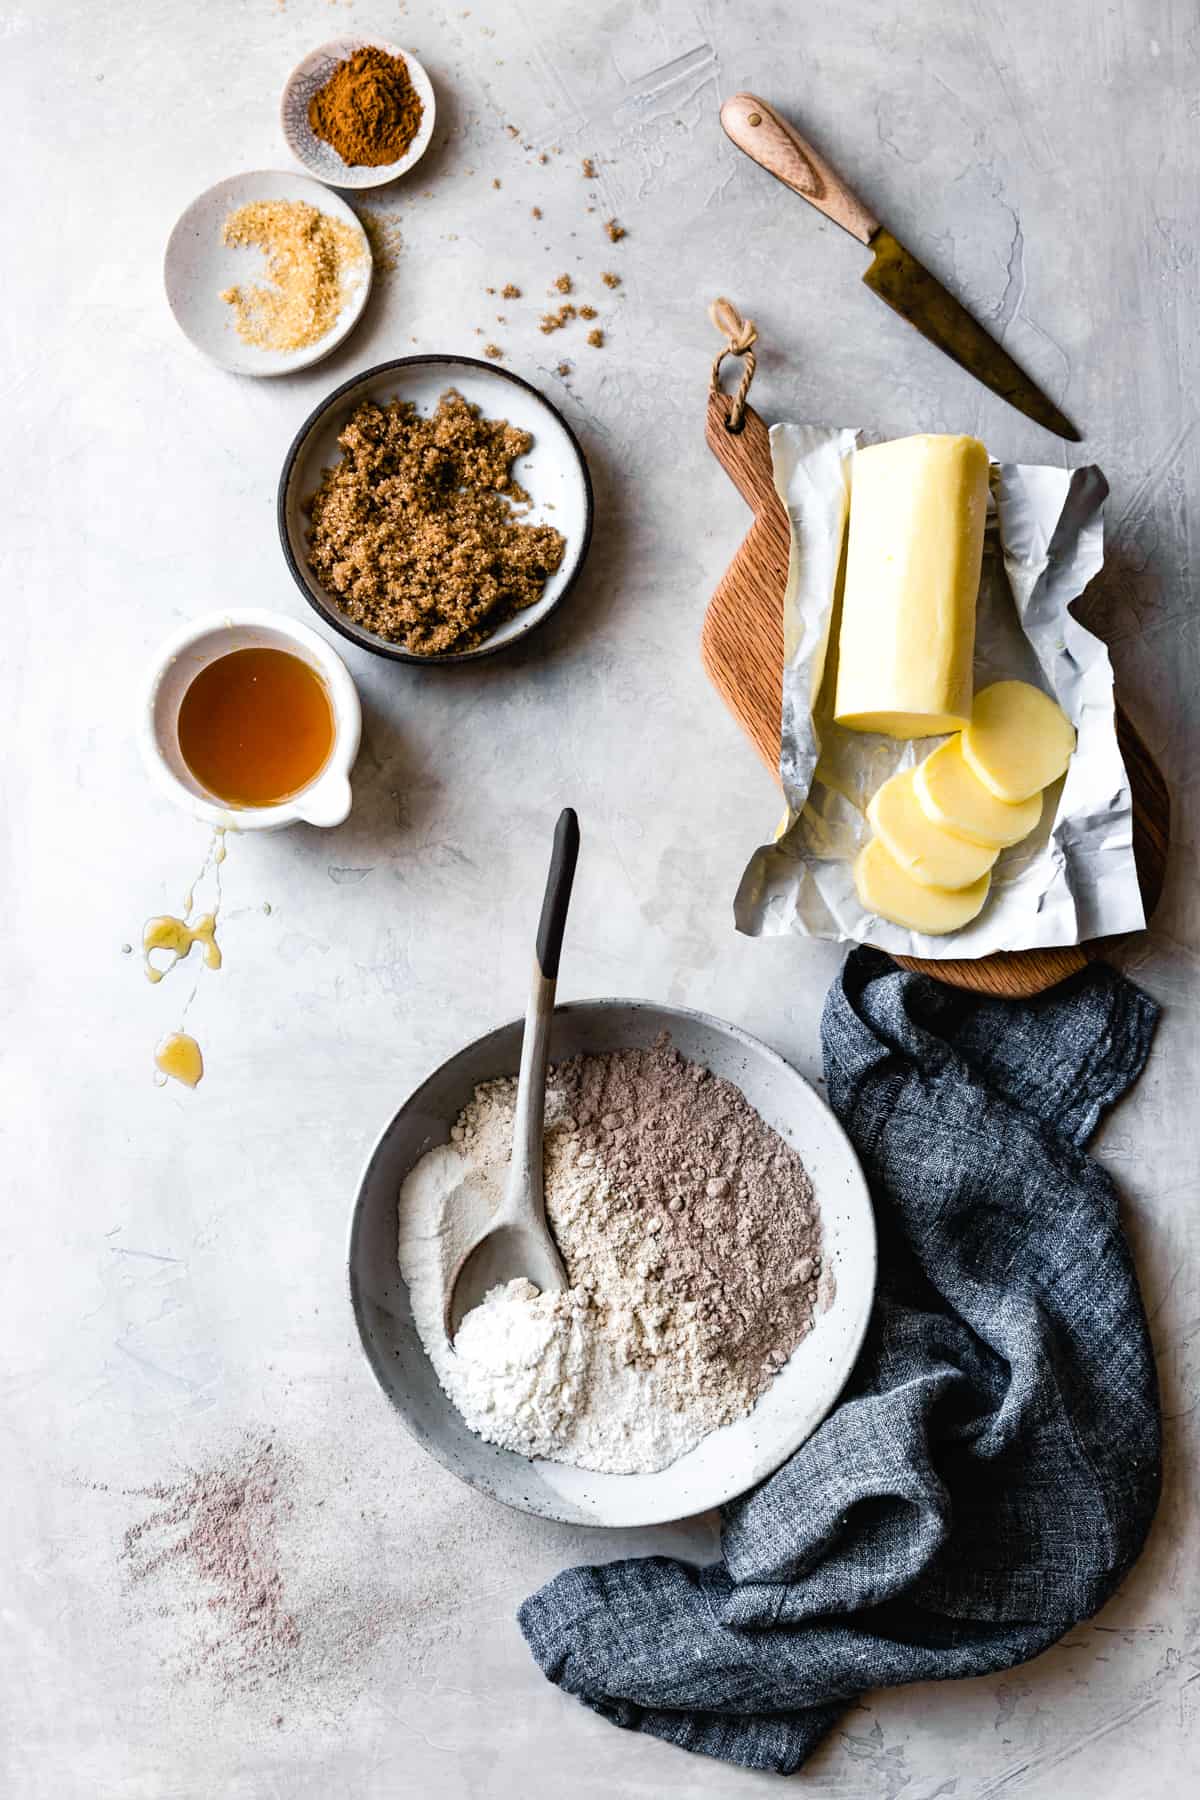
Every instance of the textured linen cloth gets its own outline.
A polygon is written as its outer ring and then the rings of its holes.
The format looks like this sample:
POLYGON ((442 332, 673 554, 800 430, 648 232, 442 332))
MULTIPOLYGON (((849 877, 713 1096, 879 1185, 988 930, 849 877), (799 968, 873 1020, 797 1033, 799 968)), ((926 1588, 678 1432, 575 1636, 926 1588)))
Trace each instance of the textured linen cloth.
POLYGON ((870 1687, 994 1672, 1036 1655, 1104 1603, 1140 1552, 1160 1490, 1160 1416, 1147 1326, 1110 1178, 1083 1153, 1103 1111, 1127 1091, 1145 1063, 1157 1018, 1156 1004, 1109 968, 1095 965, 1050 993, 1019 1005, 961 993, 897 968, 877 951, 852 953, 826 1001, 821 1033, 830 1101, 854 1143, 873 1192, 879 1235, 879 1289, 866 1343, 840 1404, 786 1465, 723 1513, 722 1562, 701 1570, 661 1556, 565 1571, 525 1602, 518 1619, 546 1677, 615 1723, 750 1768, 789 1774, 800 1766, 849 1703, 870 1687))

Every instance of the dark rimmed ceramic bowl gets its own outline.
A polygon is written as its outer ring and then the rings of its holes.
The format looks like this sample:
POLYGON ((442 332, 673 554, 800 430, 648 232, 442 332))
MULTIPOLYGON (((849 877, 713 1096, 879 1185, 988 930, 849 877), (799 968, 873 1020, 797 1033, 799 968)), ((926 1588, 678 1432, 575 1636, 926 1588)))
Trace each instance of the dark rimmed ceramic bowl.
POLYGON ((509 1506, 567 1523, 606 1526, 648 1525, 688 1517, 730 1500, 770 1474, 805 1440, 832 1407, 856 1360, 870 1315, 876 1276, 875 1226, 869 1193, 853 1148, 831 1110, 802 1076, 771 1049, 736 1026, 705 1014, 639 1000, 595 999, 558 1006, 551 1025, 551 1060, 652 1045, 666 1031, 679 1053, 735 1083, 764 1119, 802 1156, 814 1186, 822 1224, 822 1257, 830 1278, 825 1305, 812 1329, 750 1414, 713 1432, 667 1469, 641 1474, 600 1473, 523 1457, 474 1436, 441 1387, 414 1325, 408 1291, 397 1261, 400 1184, 428 1149, 449 1141, 450 1127, 479 1084, 518 1071, 524 1022, 515 1020, 457 1051, 415 1090, 386 1125, 361 1176, 353 1213, 348 1260, 350 1298, 364 1352, 373 1374, 416 1443, 463 1481, 509 1506))
POLYGON ((590 544, 594 507, 591 483, 581 446, 562 415, 531 383, 493 364, 469 357, 429 355, 403 358, 375 366, 338 387, 308 416, 289 448, 279 483, 277 510, 280 539, 288 567, 305 598, 326 623, 365 650, 395 660, 421 665, 465 664, 492 655, 523 639, 555 611, 576 581, 590 544), (552 523, 568 540, 563 562, 547 584, 541 600, 504 623, 475 650, 447 655, 417 655, 350 620, 339 608, 310 567, 307 554, 308 522, 303 506, 319 485, 323 470, 341 458, 336 439, 356 406, 366 399, 384 403, 397 396, 414 402, 422 412, 431 412, 447 388, 455 388, 490 417, 503 417, 533 436, 532 450, 514 465, 514 476, 532 497, 531 522, 552 523))

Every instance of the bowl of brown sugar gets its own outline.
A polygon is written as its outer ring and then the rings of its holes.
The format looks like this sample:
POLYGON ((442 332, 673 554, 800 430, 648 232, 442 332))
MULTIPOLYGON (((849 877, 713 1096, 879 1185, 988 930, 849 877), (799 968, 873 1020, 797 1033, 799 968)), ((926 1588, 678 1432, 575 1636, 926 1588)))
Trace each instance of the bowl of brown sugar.
POLYGON ((380 364, 340 386, 304 421, 286 456, 278 493, 278 526, 285 559, 300 590, 325 622, 360 647, 396 660, 425 664, 469 662, 512 645, 543 622, 565 598, 580 572, 591 540, 593 493, 582 450, 565 419, 535 386, 488 362, 462 356, 425 355, 380 364))
POLYGON ((406 173, 418 162, 432 139, 436 113, 434 90, 426 71, 412 53, 382 40, 350 36, 328 42, 306 56, 289 75, 281 100, 281 127, 290 152, 310 174, 333 187, 363 189, 383 185, 406 173))

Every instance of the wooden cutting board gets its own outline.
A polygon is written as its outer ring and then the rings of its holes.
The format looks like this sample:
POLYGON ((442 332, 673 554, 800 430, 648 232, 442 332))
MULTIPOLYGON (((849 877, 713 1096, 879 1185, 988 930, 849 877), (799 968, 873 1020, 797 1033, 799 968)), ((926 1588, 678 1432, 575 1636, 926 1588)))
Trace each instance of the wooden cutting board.
MULTIPOLYGON (((768 426, 750 407, 745 408, 743 428, 737 434, 727 429, 730 397, 714 390, 709 396, 706 429, 707 444, 753 511, 753 524, 708 605, 701 638, 701 654, 708 675, 778 780, 781 716, 783 648, 782 605, 786 582, 790 534, 786 513, 773 485, 768 426)), ((1102 938, 1083 945, 995 954, 982 959, 935 961, 896 957, 900 965, 926 973, 951 985, 1015 999, 1046 990, 1080 969, 1114 941, 1102 938)), ((1143 741, 1118 705, 1117 736, 1131 784, 1134 806, 1134 850, 1146 913, 1149 918, 1161 892, 1169 835, 1169 798, 1163 778, 1143 741)))

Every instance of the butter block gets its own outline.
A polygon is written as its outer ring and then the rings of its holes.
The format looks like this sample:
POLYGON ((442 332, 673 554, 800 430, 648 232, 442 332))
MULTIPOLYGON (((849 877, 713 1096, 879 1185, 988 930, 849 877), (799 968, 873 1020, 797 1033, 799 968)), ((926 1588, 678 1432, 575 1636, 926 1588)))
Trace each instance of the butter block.
POLYGON ((931 821, 922 808, 914 784, 914 770, 897 772, 877 790, 866 811, 873 830, 892 857, 919 885, 956 891, 970 887, 991 870, 999 850, 975 844, 931 821))
POLYGON ((893 858, 879 839, 871 838, 854 863, 854 879, 860 901, 867 910, 895 924, 926 935, 943 935, 961 928, 977 916, 987 899, 991 878, 987 873, 971 886, 955 890, 932 888, 917 883, 893 858))
POLYGON ((982 690, 975 698, 972 719, 962 736, 962 754, 970 770, 995 797, 1009 803, 1019 803, 1046 787, 1064 772, 1075 749, 1076 731, 1054 700, 1037 688, 1021 681, 1002 681, 982 690))
POLYGON ((1022 802, 1010 803, 999 799, 981 783, 965 761, 960 737, 956 735, 937 749, 914 770, 914 788, 922 810, 931 821, 974 843, 997 850, 1017 844, 1035 829, 1041 816, 1043 797, 1040 791, 1022 802))
POLYGON ((959 729, 971 718, 975 621, 988 493, 988 456, 982 443, 972 437, 919 435, 857 451, 854 460, 834 715, 844 727, 905 738, 944 734, 959 729))

